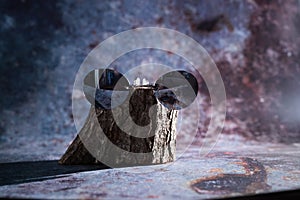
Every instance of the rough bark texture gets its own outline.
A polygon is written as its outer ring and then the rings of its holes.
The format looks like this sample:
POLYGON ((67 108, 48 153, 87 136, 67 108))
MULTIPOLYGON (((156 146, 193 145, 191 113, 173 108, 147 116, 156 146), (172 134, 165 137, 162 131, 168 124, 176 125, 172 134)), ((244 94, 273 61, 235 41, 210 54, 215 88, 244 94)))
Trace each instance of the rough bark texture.
POLYGON ((92 106, 85 124, 75 139, 60 160, 59 163, 64 164, 88 164, 100 162, 110 166, 127 166, 155 164, 170 162, 175 159, 176 133, 176 124, 178 111, 174 110, 169 110, 157 101, 154 95, 154 90, 150 87, 135 87, 130 90, 128 99, 121 105, 110 110, 103 109, 92 106))

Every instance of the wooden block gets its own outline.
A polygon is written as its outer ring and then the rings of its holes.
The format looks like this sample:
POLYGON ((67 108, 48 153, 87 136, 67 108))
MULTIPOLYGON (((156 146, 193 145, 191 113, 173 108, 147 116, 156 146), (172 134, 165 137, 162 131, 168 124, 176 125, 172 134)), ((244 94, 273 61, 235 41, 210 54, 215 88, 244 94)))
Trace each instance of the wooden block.
POLYGON ((144 165, 165 163, 174 161, 176 148, 176 126, 178 111, 166 108, 155 98, 155 89, 151 86, 134 86, 129 89, 129 94, 125 102, 116 108, 108 109, 99 108, 92 105, 85 124, 59 161, 62 164, 90 164, 100 162, 109 158, 114 166, 127 166, 144 165), (119 148, 126 152, 123 157, 116 157, 112 156, 110 147, 105 140, 100 138, 104 136, 96 136, 101 132, 101 128, 110 142, 119 148), (94 142, 94 148, 93 155, 87 150, 86 146, 89 142, 82 142, 82 138, 86 141, 94 142), (145 157, 141 156, 138 160, 130 155, 134 154, 141 154, 144 153, 145 157), (99 139, 98 143, 94 138, 95 137, 99 139))

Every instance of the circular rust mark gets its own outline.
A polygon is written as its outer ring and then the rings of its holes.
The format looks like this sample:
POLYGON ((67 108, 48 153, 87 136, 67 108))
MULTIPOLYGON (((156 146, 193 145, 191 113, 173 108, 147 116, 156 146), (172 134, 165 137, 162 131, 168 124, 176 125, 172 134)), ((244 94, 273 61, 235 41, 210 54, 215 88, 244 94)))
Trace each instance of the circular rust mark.
POLYGON ((241 158, 241 162, 235 163, 242 165, 245 170, 245 174, 226 174, 222 173, 218 175, 199 179, 195 180, 191 182, 191 188, 195 191, 200 194, 219 194, 242 193, 255 193, 258 191, 264 190, 265 191, 272 188, 267 184, 267 173, 264 167, 261 163, 254 159, 245 157, 247 158, 241 158))

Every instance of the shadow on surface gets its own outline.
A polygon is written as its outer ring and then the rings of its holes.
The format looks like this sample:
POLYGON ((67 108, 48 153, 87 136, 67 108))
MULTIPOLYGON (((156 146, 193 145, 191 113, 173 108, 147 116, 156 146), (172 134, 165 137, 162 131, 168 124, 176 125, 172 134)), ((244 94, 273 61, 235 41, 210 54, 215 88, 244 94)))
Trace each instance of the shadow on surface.
POLYGON ((100 164, 90 165, 62 165, 58 164, 58 160, 51 161, 42 161, 26 162, 4 163, 0 163, 0 186, 14 184, 24 183, 58 178, 67 176, 66 174, 74 173, 78 172, 89 171, 104 169, 108 169, 109 167, 100 164))

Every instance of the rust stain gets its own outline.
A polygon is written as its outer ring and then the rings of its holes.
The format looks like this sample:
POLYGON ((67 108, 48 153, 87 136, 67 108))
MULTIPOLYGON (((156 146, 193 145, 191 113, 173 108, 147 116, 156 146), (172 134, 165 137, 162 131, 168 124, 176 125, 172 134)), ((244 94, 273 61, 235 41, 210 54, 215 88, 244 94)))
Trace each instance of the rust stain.
POLYGON ((283 176, 282 179, 286 181, 297 181, 300 179, 298 177, 290 176, 283 176))
POLYGON ((159 196, 155 195, 148 195, 147 198, 155 199, 153 198, 159 198, 159 196))
POLYGON ((241 158, 241 162, 236 162, 236 164, 242 165, 245 170, 245 174, 220 174, 215 176, 207 177, 195 180, 191 182, 191 188, 198 193, 203 194, 219 194, 242 193, 255 193, 258 191, 266 191, 272 188, 267 184, 267 173, 264 167, 261 163, 254 159, 250 158, 241 158))
POLYGON ((89 47, 90 49, 94 49, 99 43, 99 41, 95 41, 91 43, 90 42, 89 47))
MULTIPOLYGON (((234 28, 232 24, 227 16, 223 14, 207 19, 203 20, 197 23, 193 22, 192 21, 191 25, 193 31, 198 31, 206 33, 215 32, 220 30, 224 27, 225 27, 229 30, 227 31, 233 32, 234 30, 234 28)), ((191 21, 193 20, 189 20, 191 21)))
POLYGON ((236 153, 232 152, 224 152, 224 155, 234 155, 236 153))
POLYGON ((162 24, 164 20, 162 17, 160 17, 156 19, 156 23, 158 24, 162 24))
POLYGON ((210 153, 206 155, 207 158, 222 157, 228 157, 226 158, 235 157, 233 156, 237 153, 231 152, 212 152, 214 153, 210 153))
POLYGON ((209 172, 210 173, 223 173, 223 169, 219 168, 212 168, 214 169, 210 169, 209 172))

